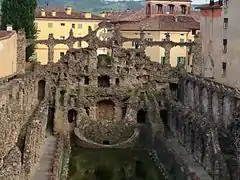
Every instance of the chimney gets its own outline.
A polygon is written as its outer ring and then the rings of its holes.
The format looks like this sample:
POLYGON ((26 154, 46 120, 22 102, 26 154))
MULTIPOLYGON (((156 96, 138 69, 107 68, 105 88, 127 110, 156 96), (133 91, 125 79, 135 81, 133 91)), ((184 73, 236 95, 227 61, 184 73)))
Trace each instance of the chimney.
POLYGON ((41 9, 41 16, 46 16, 46 13, 44 9, 41 9))
POLYGON ((56 11, 52 11, 52 16, 56 17, 54 16, 56 16, 56 11))
POLYGON ((6 31, 7 30, 8 31, 12 31, 13 30, 12 25, 7 25, 6 31))
POLYGON ((106 18, 106 14, 107 13, 104 12, 100 13, 100 16, 104 18, 105 16, 106 18))
POLYGON ((67 15, 71 15, 72 13, 72 9, 69 5, 66 9, 66 13, 67 15))
POLYGON ((84 17, 87 18, 92 18, 92 14, 89 12, 85 12, 84 17))

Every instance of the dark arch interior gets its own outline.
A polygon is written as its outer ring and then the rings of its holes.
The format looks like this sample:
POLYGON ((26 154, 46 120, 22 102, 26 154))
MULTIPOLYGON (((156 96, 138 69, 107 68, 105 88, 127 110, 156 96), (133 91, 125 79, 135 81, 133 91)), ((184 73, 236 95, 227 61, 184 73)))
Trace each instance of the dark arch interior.
POLYGON ((76 122, 77 115, 77 111, 73 109, 72 109, 68 111, 68 122, 71 123, 76 122))
POLYGON ((44 80, 40 80, 38 83, 38 100, 40 101, 44 99, 45 95, 45 90, 46 82, 44 80))
POLYGON ((108 76, 99 76, 98 79, 98 87, 110 87, 110 77, 108 76))
POLYGON ((170 128, 168 122, 168 111, 166 110, 160 110, 160 115, 162 119, 165 129, 165 130, 169 130, 170 132, 170 128))
POLYGON ((146 118, 147 112, 142 109, 138 111, 137 116, 137 122, 140 123, 146 123, 146 118))
POLYGON ((55 112, 55 108, 51 108, 51 106, 48 110, 48 114, 47 125, 47 130, 46 128, 47 132, 49 132, 51 134, 53 134, 54 122, 55 112))
POLYGON ((59 102, 62 107, 64 104, 64 99, 65 91, 63 90, 61 91, 60 92, 60 97, 59 102))

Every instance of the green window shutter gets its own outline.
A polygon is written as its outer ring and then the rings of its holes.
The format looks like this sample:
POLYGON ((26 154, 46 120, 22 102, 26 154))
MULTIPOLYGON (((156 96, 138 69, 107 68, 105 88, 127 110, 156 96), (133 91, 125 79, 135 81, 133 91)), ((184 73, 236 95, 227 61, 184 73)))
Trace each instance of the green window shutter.
POLYGON ((186 61, 186 57, 183 57, 183 64, 185 67, 186 61))
POLYGON ((180 57, 177 57, 177 65, 179 65, 180 61, 180 57))
POLYGON ((161 59, 161 64, 165 64, 165 56, 162 56, 161 59))

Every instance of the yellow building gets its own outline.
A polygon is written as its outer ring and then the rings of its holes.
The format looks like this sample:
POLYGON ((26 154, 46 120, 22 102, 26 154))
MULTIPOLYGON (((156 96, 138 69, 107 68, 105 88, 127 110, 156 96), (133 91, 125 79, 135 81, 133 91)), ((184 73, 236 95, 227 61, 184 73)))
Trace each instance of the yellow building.
MULTIPOLYGON (((165 38, 165 34, 169 33, 171 41, 178 42, 188 42, 193 41, 195 32, 200 29, 200 25, 190 14, 191 0, 186 0, 146 0, 146 10, 137 12, 115 13, 110 13, 106 16, 111 19, 112 23, 119 23, 122 35, 128 38, 140 38, 140 31, 141 27, 144 30, 145 36, 149 41, 161 41, 165 38)), ((185 66, 190 72, 191 66, 191 51, 186 47, 182 47, 178 46, 172 48, 170 52, 170 62, 171 66, 175 66, 181 61, 185 62, 185 66)), ((146 47, 146 53, 150 58, 153 61, 164 63, 165 59, 165 51, 163 48, 155 46, 155 47, 146 47)), ((133 42, 127 42, 123 44, 123 48, 135 48, 137 43, 133 42)))
MULTIPOLYGON (((99 23, 104 20, 104 16, 97 16, 90 13, 75 11, 70 7, 65 8, 67 9, 51 8, 38 8, 36 16, 36 23, 38 31, 37 38, 39 40, 44 40, 48 38, 49 34, 53 34, 54 38, 59 39, 68 39, 70 29, 72 29, 74 36, 81 37, 88 35, 88 31, 89 25, 93 30, 97 28, 99 23)), ((37 61, 41 62, 41 64, 47 64, 48 60, 48 49, 46 45, 42 45, 38 44, 36 47, 36 53, 37 61)), ((54 48, 54 62, 57 62, 60 58, 60 57, 64 55, 69 48, 65 45, 58 44, 54 48)), ((82 42, 82 44, 78 43, 74 44, 74 48, 84 47, 88 46, 86 42, 82 42)))
POLYGON ((0 78, 1 78, 12 75, 16 73, 17 59, 17 33, 14 31, 8 29, 7 31, 0 31, 0 78))

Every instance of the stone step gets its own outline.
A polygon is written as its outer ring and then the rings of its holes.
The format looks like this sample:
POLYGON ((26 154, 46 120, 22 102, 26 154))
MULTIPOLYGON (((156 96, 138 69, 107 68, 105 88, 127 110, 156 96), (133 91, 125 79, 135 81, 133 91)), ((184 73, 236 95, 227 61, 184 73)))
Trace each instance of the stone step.
POLYGON ((50 175, 51 175, 51 171, 53 162, 52 162, 54 157, 56 145, 56 139, 54 136, 50 136, 45 139, 45 143, 42 149, 42 151, 39 163, 36 168, 35 171, 34 176, 33 174, 32 180, 48 180, 50 175))

